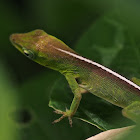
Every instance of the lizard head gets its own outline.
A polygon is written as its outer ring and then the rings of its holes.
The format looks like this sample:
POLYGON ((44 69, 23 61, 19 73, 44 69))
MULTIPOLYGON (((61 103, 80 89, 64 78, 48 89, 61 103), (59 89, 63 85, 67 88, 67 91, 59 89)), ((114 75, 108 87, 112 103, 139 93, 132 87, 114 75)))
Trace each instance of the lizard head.
POLYGON ((42 30, 35 30, 27 33, 19 34, 18 33, 14 34, 11 35, 10 38, 11 43, 23 54, 29 58, 34 60, 35 59, 36 59, 37 54, 38 56, 37 45, 39 44, 39 40, 41 40, 41 38, 45 36, 46 38, 47 34, 48 33, 46 33, 42 30))
POLYGON ((10 40, 15 47, 23 54, 34 61, 44 66, 49 67, 53 69, 58 69, 62 68, 62 64, 63 64, 63 68, 65 67, 64 60, 64 59, 67 60, 70 56, 59 50, 64 50, 66 51, 76 53, 71 49, 64 43, 60 40, 48 34, 42 30, 36 29, 38 30, 36 30, 26 33, 18 34, 18 33, 10 35, 10 40))

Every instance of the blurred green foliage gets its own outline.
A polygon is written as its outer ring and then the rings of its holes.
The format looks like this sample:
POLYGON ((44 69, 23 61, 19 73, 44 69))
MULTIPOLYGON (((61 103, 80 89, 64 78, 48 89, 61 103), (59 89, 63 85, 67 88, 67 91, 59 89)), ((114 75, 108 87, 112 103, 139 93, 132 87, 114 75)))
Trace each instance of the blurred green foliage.
POLYGON ((4 66, 2 62, 1 61, 0 70, 0 139, 9 140, 9 139, 12 140, 16 140, 14 139, 18 138, 18 133, 16 132, 17 130, 15 124, 12 120, 10 116, 11 116, 11 114, 12 110, 16 108, 17 105, 18 107, 18 101, 16 95, 16 91, 13 84, 12 83, 7 75, 8 75, 7 70, 4 66))
MULTIPOLYGON (((10 34, 17 32, 27 32, 36 29, 43 29, 48 33, 57 37, 62 40, 72 48, 82 55, 108 67, 130 79, 133 76, 140 78, 140 43, 139 39, 140 33, 140 0, 93 0, 95 1, 88 0, 84 1, 78 0, 65 1, 67 0, 29 0, 31 1, 25 0, 2 0, 0 6, 1 11, 0 14, 1 23, 0 29, 1 33, 0 50, 0 79, 1 87, 0 92, 2 99, 0 106, 0 110, 1 114, 8 114, 12 112, 21 118, 17 121, 11 115, 9 118, 12 122, 3 117, 0 118, 0 123, 6 125, 1 125, 0 130, 3 135, 2 138, 6 140, 6 136, 10 136, 16 139, 15 129, 19 136, 17 139, 38 140, 75 139, 85 139, 100 132, 99 129, 89 124, 74 118, 73 121, 73 128, 70 128, 67 118, 59 123, 54 125, 51 122, 58 117, 48 105, 50 97, 57 107, 62 105, 64 103, 69 107, 72 97, 71 96, 71 92, 65 80, 62 81, 64 88, 59 89, 59 80, 63 76, 56 72, 43 67, 29 60, 15 49, 11 44, 9 40, 10 34), (3 62, 5 62, 7 67, 4 70, 3 62), (17 91, 14 95, 11 92, 12 90, 17 91), (11 83, 16 86, 12 87, 11 88, 11 83), (10 78, 6 78, 8 74, 10 78)), ((128 121, 121 116, 121 109, 93 96, 87 95, 88 97, 84 96, 76 117, 89 122, 103 129, 115 128, 127 125, 128 121), (109 107, 105 110, 102 106, 107 106, 109 107), (103 108, 105 111, 100 113, 103 108), (84 114, 79 116, 80 112, 84 114), (94 100, 97 105, 93 104, 94 100), (85 112, 89 114, 85 116, 85 112), (115 114, 118 118, 114 118, 115 114), (112 108, 114 111, 112 114, 112 108), (103 114, 107 116, 106 118, 103 114), (95 122, 98 118, 99 120, 95 122)))

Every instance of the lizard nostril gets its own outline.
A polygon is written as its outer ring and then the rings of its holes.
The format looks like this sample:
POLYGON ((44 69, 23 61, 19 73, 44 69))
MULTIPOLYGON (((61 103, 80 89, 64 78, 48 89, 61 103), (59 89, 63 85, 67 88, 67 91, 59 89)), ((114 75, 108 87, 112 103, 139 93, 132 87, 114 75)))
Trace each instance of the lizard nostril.
POLYGON ((10 36, 10 40, 11 42, 15 42, 15 35, 13 34, 11 35, 10 36))

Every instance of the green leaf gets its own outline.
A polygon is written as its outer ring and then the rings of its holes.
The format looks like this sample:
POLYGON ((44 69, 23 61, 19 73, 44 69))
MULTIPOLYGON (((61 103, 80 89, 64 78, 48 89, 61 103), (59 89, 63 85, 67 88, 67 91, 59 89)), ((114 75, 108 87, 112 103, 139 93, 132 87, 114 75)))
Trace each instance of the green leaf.
POLYGON ((124 137, 118 140, 133 140, 131 139, 139 140, 140 136, 140 132, 139 134, 140 129, 140 125, 138 123, 138 125, 133 128, 135 129, 132 129, 130 133, 128 134, 130 135, 127 135, 124 137))
POLYGON ((92 59, 95 61, 102 63, 103 65, 110 66, 110 65, 113 60, 123 48, 124 38, 124 30, 122 25, 116 21, 111 19, 107 17, 103 17, 100 19, 89 28, 77 42, 75 46, 76 47, 76 51, 78 52, 85 57, 92 59))

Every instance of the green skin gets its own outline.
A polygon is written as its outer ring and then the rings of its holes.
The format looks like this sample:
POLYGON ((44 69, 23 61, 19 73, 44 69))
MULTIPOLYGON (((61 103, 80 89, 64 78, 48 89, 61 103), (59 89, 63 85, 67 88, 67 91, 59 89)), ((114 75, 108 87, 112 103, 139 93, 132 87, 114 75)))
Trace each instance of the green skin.
MULTIPOLYGON (((105 70, 98 67, 93 64, 86 62, 75 56, 80 56, 60 40, 48 34, 42 30, 35 30, 29 33, 19 34, 13 34, 10 36, 10 40, 15 47, 22 53, 32 60, 44 66, 58 71, 63 74, 66 78, 72 91, 74 94, 74 98, 71 104, 70 109, 65 112, 58 110, 54 111, 58 114, 62 114, 62 117, 54 121, 54 123, 58 122, 67 116, 71 126, 72 124, 72 117, 76 112, 83 94, 87 91, 110 102, 115 105, 122 107, 123 109, 122 111, 123 115, 129 118, 134 121, 138 122, 140 115, 140 90, 131 85, 123 80, 112 74, 111 74, 105 70), (64 52, 69 52, 69 54, 64 52)), ((140 85, 140 80, 135 78, 131 79, 135 84, 140 85)))

